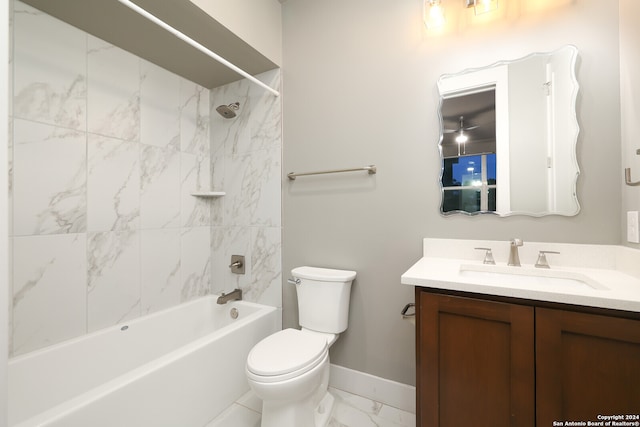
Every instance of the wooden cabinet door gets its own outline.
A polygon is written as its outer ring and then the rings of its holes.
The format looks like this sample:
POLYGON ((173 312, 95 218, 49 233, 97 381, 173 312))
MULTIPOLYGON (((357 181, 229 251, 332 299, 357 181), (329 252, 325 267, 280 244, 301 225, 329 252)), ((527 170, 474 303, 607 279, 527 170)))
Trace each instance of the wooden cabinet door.
POLYGON ((598 415, 627 415, 640 414, 640 321, 597 315, 557 310, 536 308, 536 346, 537 388, 536 392, 537 426, 542 427, 552 426, 554 421, 596 422, 598 415))
POLYGON ((534 338, 534 311, 532 307, 443 295, 417 290, 417 423, 418 427, 449 427, 472 426, 495 427, 533 427, 535 422, 534 401, 535 397, 534 338))

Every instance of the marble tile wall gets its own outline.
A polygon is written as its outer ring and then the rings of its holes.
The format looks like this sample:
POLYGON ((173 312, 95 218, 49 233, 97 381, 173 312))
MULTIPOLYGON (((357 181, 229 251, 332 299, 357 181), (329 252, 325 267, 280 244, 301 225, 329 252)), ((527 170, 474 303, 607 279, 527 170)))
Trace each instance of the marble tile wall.
MULTIPOLYGON (((240 82, 210 91, 16 0, 13 4, 12 139, 10 146, 10 181, 12 260, 11 355, 17 355, 215 292, 243 287, 246 299, 281 306, 280 283, 280 101, 240 82), (210 109, 219 102, 241 102, 241 109, 236 120, 225 121, 210 109), (231 277, 228 267, 231 252, 248 255, 248 275, 231 277), (191 192, 209 190, 212 184, 229 195, 221 199, 202 199, 191 196, 191 192)), ((280 72, 269 72, 264 77, 277 84, 280 72)))
MULTIPOLYGON (((214 189, 226 191, 227 195, 213 204, 211 233, 212 251, 212 281, 215 293, 241 288, 246 300, 282 308, 281 239, 281 166, 282 162, 281 99, 246 80, 242 80, 211 91, 211 124, 212 176, 214 189), (245 275, 232 274, 227 267, 232 254, 245 255, 247 270, 245 275), (225 119, 215 111, 216 106, 239 102, 240 107, 235 118, 225 119)), ((278 69, 261 74, 257 77, 272 87, 279 89, 281 76, 278 69)))

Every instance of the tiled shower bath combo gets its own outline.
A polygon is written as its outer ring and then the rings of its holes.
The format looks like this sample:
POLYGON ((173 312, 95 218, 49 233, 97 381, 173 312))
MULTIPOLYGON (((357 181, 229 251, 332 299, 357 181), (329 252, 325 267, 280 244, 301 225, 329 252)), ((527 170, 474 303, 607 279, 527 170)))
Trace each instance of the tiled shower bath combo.
MULTIPOLYGON (((78 338, 211 295, 242 287, 244 301, 268 305, 281 312, 281 101, 242 80, 211 91, 15 0, 12 11, 11 106, 10 169, 11 316, 10 352, 15 361, 62 342, 78 338), (243 276, 232 275, 228 267, 231 254, 245 254, 247 271, 243 276), (217 105, 240 102, 237 118, 223 119, 214 110, 217 105), (193 197, 192 192, 225 191, 222 198, 193 197)), ((279 86, 281 72, 274 70, 257 76, 273 86, 279 86)))

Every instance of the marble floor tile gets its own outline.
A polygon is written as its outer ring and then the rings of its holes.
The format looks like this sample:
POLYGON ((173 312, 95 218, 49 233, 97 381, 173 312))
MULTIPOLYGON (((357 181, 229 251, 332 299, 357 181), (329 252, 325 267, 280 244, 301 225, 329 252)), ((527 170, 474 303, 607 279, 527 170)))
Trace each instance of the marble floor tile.
MULTIPOLYGON (((416 423, 415 414, 400 410, 363 397, 332 388, 329 389, 336 399, 331 419, 327 427, 415 427, 416 423)), ((250 391, 242 397, 219 416, 204 427, 260 427, 260 419, 261 401, 250 391)))
POLYGON ((242 396, 236 403, 241 405, 258 413, 260 413, 262 409, 262 400, 256 396, 253 392, 249 392, 242 396))
POLYGON ((330 391, 336 399, 336 403, 334 407, 332 417, 327 427, 415 427, 415 415, 382 404, 363 397, 352 394, 339 390, 331 388, 330 391))
POLYGON ((206 425, 205 427, 260 427, 261 418, 260 413, 254 411, 236 403, 235 403, 215 419, 206 425))

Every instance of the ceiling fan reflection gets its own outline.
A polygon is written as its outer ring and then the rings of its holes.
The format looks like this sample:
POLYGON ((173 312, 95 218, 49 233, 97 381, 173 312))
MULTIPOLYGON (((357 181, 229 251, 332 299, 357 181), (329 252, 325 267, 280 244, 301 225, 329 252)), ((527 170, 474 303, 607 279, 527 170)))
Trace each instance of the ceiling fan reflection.
POLYGON ((457 133, 455 140, 458 144, 458 156, 462 155, 461 154, 461 145, 462 147, 462 154, 466 154, 466 143, 469 139, 467 134, 464 132, 478 128, 479 126, 464 127, 464 116, 460 116, 459 121, 459 125, 458 129, 446 129, 442 132, 447 133, 457 133))

